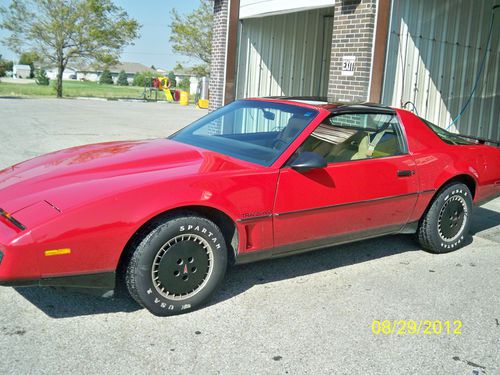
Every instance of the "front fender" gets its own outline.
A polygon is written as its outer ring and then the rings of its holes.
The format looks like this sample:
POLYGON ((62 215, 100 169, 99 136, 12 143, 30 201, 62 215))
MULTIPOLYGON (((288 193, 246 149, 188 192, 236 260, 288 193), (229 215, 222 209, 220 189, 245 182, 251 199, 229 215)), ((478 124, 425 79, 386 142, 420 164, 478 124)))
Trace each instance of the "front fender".
MULTIPOLYGON (((68 209, 61 209, 60 214, 32 229, 33 243, 32 247, 37 255, 41 277, 49 277, 98 272, 107 272, 115 270, 122 252, 129 240, 146 222, 163 213, 178 208, 190 206, 203 206, 217 209, 231 218, 237 225, 240 244, 246 244, 246 227, 238 221, 248 213, 259 212, 272 212, 273 201, 277 180, 277 171, 265 171, 237 174, 230 176, 221 173, 210 176, 197 176, 161 181, 145 184, 127 183, 126 179, 120 176, 119 181, 95 181, 87 187, 101 193, 88 200, 79 197, 77 204, 68 209), (71 254, 54 257, 43 256, 45 249, 71 248, 71 254), (117 186, 122 186, 118 191, 117 186)), ((272 219, 258 223, 253 223, 251 229, 258 234, 254 242, 260 248, 272 246, 272 219)), ((65 191, 66 201, 71 193, 65 191)), ((128 176, 137 179, 141 176, 128 176)), ((57 197, 49 198, 56 201, 57 197)), ((241 250, 247 248, 242 245, 241 250)), ((82 192, 81 185, 78 191, 82 192)))

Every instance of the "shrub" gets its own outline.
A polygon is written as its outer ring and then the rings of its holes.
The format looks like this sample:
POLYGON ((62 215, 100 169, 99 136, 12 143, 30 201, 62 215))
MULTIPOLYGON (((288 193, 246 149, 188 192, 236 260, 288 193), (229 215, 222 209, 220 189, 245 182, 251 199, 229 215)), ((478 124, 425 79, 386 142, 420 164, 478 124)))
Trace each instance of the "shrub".
POLYGON ((173 71, 170 71, 168 74, 168 78, 171 83, 171 88, 176 86, 176 77, 173 71))
POLYGON ((14 62, 3 59, 1 53, 0 56, 0 77, 6 76, 6 72, 12 72, 13 68, 13 63, 14 62))
POLYGON ((102 84, 112 84, 114 83, 110 72, 107 68, 105 69, 104 69, 99 79, 99 83, 102 84))
POLYGON ((128 82, 127 75, 124 70, 121 70, 118 76, 117 81, 117 85, 122 86, 128 86, 129 84, 128 82))
POLYGON ((37 85, 48 86, 50 81, 50 80, 47 76, 47 74, 45 70, 43 69, 37 69, 35 72, 35 81, 37 85))
POLYGON ((133 86, 142 86, 144 85, 143 78, 144 78, 142 74, 138 72, 134 75, 134 77, 132 83, 133 86))
POLYGON ((30 67, 30 74, 29 78, 34 78, 35 74, 34 62, 40 60, 39 55, 35 52, 25 52, 23 53, 22 53, 19 60, 19 64, 25 65, 29 65, 30 67))
POLYGON ((178 86, 179 88, 185 91, 189 91, 190 87, 190 80, 187 76, 180 81, 180 82, 178 86))
POLYGON ((142 87, 145 85, 149 86, 151 78, 157 77, 159 74, 157 73, 149 72, 145 71, 147 72, 139 72, 135 74, 132 85, 142 87))

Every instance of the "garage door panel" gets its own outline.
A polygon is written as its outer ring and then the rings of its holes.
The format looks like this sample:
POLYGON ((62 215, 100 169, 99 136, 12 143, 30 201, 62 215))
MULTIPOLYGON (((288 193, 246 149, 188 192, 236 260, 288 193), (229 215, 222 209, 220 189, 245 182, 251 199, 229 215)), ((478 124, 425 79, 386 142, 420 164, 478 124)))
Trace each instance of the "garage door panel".
MULTIPOLYGON (((448 127, 459 114, 471 93, 482 62, 490 26, 492 7, 496 0, 475 1, 465 0, 422 0, 417 2, 408 0, 394 0, 392 6, 390 29, 383 89, 383 103, 398 106, 407 101, 414 102, 420 115, 444 128, 448 127)), ((498 127, 500 91, 498 76, 500 74, 498 62, 500 49, 499 42, 500 17, 496 17, 490 42, 484 70, 470 104, 459 121, 448 129, 476 136, 498 139, 498 127)))
POLYGON ((326 96, 333 18, 324 16, 333 15, 333 7, 274 16, 247 19, 241 20, 237 76, 237 98, 260 96, 299 95, 311 95, 326 96))

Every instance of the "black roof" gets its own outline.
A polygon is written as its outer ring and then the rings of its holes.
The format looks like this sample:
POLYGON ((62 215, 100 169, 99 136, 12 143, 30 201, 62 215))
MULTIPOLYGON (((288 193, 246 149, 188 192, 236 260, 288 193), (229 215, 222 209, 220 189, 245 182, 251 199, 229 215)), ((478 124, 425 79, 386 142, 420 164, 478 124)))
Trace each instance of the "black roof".
POLYGON ((335 113, 369 113, 395 114, 396 112, 394 109, 388 106, 376 103, 365 102, 365 103, 340 104, 335 107, 329 108, 330 112, 335 113))
POLYGON ((269 96, 263 98, 272 99, 286 100, 309 101, 318 101, 328 103, 328 99, 326 97, 314 96, 269 96))

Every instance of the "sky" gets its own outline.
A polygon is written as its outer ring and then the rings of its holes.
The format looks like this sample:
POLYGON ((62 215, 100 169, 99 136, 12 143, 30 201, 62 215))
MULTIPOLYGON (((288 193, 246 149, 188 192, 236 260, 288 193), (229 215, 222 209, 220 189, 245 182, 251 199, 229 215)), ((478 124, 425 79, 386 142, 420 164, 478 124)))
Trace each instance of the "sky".
MULTIPOLYGON (((179 1, 167 0, 114 0, 115 4, 125 9, 130 17, 135 18, 142 26, 139 32, 141 36, 134 41, 134 45, 126 47, 123 52, 120 60, 123 62, 138 62, 148 66, 154 65, 156 68, 171 69, 179 62, 185 65, 189 65, 189 60, 187 57, 173 53, 169 41, 170 30, 169 26, 170 20, 170 12, 173 7, 181 14, 189 13, 199 6, 199 0, 183 0, 179 1)), ((18 56, 5 46, 0 44, 0 53, 4 58, 13 60, 17 62, 18 56)), ((4 30, 0 30, 0 40, 9 34, 4 30)), ((11 0, 0 0, 0 5, 7 6, 11 0)))

